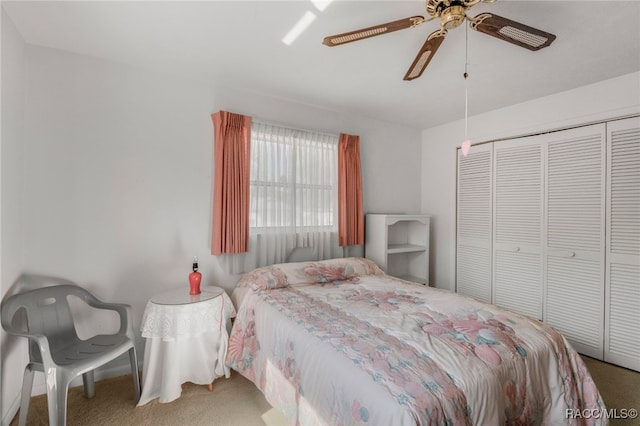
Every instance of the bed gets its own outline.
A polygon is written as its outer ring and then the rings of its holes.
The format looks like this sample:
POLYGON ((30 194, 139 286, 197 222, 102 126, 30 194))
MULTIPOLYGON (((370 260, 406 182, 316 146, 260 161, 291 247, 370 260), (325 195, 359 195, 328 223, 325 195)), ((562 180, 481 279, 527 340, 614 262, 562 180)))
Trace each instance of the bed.
POLYGON ((238 311, 229 340, 226 364, 256 384, 270 404, 282 412, 291 424, 366 425, 515 425, 607 424, 607 420, 597 418, 606 408, 583 361, 564 337, 542 322, 449 292, 397 279, 385 274, 375 263, 363 258, 344 258, 325 261, 282 264, 259 268, 244 275, 233 292, 238 311))

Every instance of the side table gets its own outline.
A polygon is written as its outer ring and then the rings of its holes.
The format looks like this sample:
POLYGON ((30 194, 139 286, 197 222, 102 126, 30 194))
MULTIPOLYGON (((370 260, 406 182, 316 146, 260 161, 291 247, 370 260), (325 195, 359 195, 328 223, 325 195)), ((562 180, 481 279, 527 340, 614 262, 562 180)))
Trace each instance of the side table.
POLYGON ((158 397, 161 403, 170 402, 180 397, 183 383, 190 382, 211 387, 212 382, 218 377, 224 376, 228 378, 230 374, 229 368, 224 365, 228 342, 231 318, 235 316, 235 310, 229 297, 221 287, 203 287, 199 295, 189 295, 189 288, 185 287, 155 296, 147 303, 141 325, 142 337, 146 338, 142 379, 142 394, 137 406, 145 404, 158 397))

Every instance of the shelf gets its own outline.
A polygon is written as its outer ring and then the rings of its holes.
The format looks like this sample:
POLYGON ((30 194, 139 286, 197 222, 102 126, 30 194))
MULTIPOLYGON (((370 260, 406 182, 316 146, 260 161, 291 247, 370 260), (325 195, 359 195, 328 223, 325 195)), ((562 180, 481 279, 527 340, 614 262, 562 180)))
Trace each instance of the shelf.
POLYGON ((378 264, 388 275, 423 284, 428 284, 429 270, 429 231, 430 217, 426 215, 380 214, 367 214, 366 221, 365 256, 378 264))
POLYGON ((412 244, 389 244, 387 250, 387 254, 405 253, 414 252, 421 252, 426 251, 426 247, 424 246, 412 244))

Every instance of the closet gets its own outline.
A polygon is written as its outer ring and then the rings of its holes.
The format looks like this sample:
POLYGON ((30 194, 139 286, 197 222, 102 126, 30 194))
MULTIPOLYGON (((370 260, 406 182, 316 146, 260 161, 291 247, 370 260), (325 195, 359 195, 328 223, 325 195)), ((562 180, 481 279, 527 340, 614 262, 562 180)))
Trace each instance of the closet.
POLYGON ((493 203, 494 215, 493 252, 493 303, 541 319, 542 315, 542 236, 543 174, 543 146, 537 139, 531 139, 524 141, 509 141, 494 145, 494 163, 493 172, 494 192, 493 203))
POLYGON ((492 188, 492 161, 493 147, 491 143, 475 147, 465 158, 459 151, 458 164, 457 197, 457 260, 456 265, 457 291, 488 303, 492 302, 491 285, 492 280, 491 269, 491 246, 493 213, 491 192, 492 188))
POLYGON ((603 356, 604 281, 605 169, 605 123, 545 135, 543 142, 547 147, 546 194, 545 271, 546 291, 544 301, 545 311, 544 320, 567 336, 579 352, 599 359, 603 356))
POLYGON ((606 242, 605 285, 605 347, 604 360, 640 371, 640 118, 609 123, 607 127, 607 163, 608 167, 607 180, 606 242))
POLYGON ((640 371, 640 118, 636 117, 510 140, 484 144, 473 148, 467 157, 458 154, 456 288, 458 292, 544 321, 563 333, 580 353, 640 371))

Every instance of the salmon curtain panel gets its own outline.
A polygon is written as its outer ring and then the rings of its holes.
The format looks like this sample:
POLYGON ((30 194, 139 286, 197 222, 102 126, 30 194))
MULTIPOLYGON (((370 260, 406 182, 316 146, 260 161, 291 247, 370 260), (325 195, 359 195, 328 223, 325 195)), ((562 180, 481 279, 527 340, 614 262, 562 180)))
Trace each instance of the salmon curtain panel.
POLYGON ((364 245, 364 218, 362 206, 362 193, 359 136, 343 134, 339 135, 338 156, 338 233, 340 246, 364 245))
POLYGON ((248 251, 249 228, 250 159, 251 125, 252 117, 224 111, 220 111, 211 115, 214 127, 214 180, 211 255, 219 255, 230 253, 242 253, 248 251))

